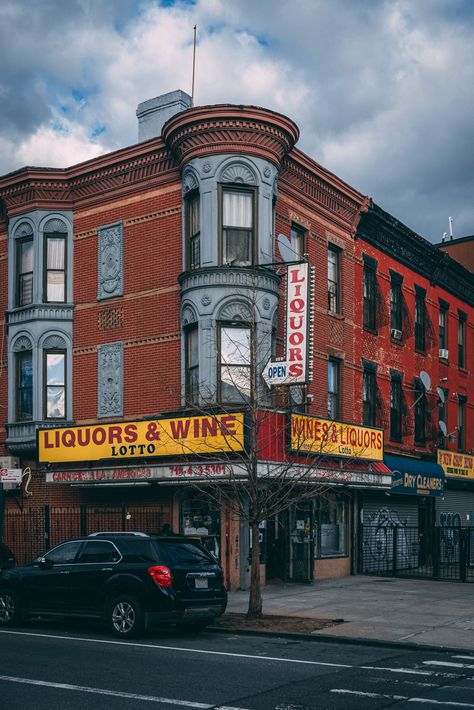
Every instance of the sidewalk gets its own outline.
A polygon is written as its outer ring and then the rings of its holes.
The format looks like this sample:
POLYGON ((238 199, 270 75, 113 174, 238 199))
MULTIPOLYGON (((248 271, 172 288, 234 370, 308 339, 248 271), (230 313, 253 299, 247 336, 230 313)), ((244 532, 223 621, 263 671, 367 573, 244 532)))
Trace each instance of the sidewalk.
MULTIPOLYGON (((313 636, 340 638, 362 641, 374 640, 391 643, 413 644, 458 649, 474 652, 474 585, 427 580, 399 579, 380 577, 355 576, 315 581, 312 585, 284 584, 263 586, 263 614, 268 615, 295 616, 328 620, 343 619, 344 622, 312 632, 313 636)), ((248 591, 229 592, 228 612, 246 614, 248 603, 248 591)))

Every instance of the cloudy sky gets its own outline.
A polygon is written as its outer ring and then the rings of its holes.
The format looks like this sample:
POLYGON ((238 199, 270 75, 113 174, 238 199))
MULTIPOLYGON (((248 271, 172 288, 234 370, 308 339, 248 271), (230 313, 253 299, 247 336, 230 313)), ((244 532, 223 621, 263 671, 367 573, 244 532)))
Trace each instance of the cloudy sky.
POLYGON ((448 216, 453 216, 455 237, 474 234, 474 0, 194 0, 0 0, 0 175, 26 165, 63 167, 137 141, 136 107, 139 102, 177 88, 191 92, 193 25, 198 27, 195 104, 244 103, 266 106, 291 116, 301 128, 300 148, 423 236, 437 243, 448 228, 448 216))

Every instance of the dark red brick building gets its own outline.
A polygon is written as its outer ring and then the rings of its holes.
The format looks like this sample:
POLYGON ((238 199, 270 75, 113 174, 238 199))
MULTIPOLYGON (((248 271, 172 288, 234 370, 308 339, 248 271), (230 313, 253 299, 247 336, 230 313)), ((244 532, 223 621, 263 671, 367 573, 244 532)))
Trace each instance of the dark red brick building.
POLYGON ((191 108, 186 94, 175 92, 139 105, 139 143, 67 169, 23 168, 0 179, 0 311, 3 315, 4 346, 0 357, 0 452, 3 468, 22 470, 22 483, 6 486, 4 535, 20 557, 39 553, 44 545, 99 528, 158 530, 165 522, 181 533, 207 535, 220 554, 230 586, 248 586, 249 530, 224 504, 217 508, 199 497, 190 481, 221 477, 223 486, 233 460, 193 449, 169 449, 158 459, 147 449, 130 449, 160 421, 174 432, 211 408, 232 413, 246 410, 254 365, 257 375, 254 393, 264 412, 259 430, 259 458, 264 466, 289 458, 286 430, 292 415, 312 430, 314 419, 340 423, 340 431, 384 432, 385 443, 376 454, 349 448, 324 455, 313 476, 327 487, 326 492, 262 524, 262 571, 268 578, 302 579, 347 574, 361 570, 360 523, 391 515, 396 525, 430 527, 451 510, 465 526, 472 505, 469 455, 473 448, 473 335, 474 275, 417 235, 295 147, 299 129, 290 119, 262 108, 224 105, 191 108), (393 486, 392 468, 382 456, 399 456, 421 468, 425 481, 445 479, 436 460, 438 449, 465 453, 461 474, 452 475, 453 496, 423 496, 393 486), (311 264, 314 281, 308 305, 309 327, 289 335, 287 280, 291 264, 311 264), (267 362, 288 363, 289 356, 306 368, 304 376, 264 382, 267 362), (55 438, 67 432, 53 459, 43 447, 55 438), (101 436, 112 438, 116 453, 103 454, 101 436))

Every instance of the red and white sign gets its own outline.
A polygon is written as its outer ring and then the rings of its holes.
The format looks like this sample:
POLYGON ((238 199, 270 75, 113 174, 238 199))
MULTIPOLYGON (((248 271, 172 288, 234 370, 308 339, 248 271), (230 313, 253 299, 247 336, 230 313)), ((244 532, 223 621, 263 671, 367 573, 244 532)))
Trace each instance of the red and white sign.
POLYGON ((16 469, 0 468, 0 481, 3 485, 3 483, 11 483, 20 484, 22 480, 22 469, 16 469))
POLYGON ((310 380, 310 368, 308 367, 309 337, 311 271, 308 263, 304 263, 288 266, 287 281, 286 320, 286 333, 285 337, 286 353, 284 359, 276 361, 269 360, 262 374, 267 385, 297 384, 306 383, 310 380))

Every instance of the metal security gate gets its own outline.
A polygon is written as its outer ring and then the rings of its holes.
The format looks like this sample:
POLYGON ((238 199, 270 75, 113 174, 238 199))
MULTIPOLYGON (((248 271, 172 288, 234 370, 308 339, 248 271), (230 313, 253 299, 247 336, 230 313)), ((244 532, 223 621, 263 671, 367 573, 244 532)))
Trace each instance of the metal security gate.
POLYGON ((74 507, 59 507, 45 506, 40 509, 30 509, 7 511, 5 515, 3 540, 14 553, 18 564, 27 562, 42 554, 48 548, 68 539, 87 535, 95 531, 120 531, 135 530, 144 532, 155 533, 160 531, 164 522, 169 522, 169 505, 139 506, 112 506, 83 505, 74 507))
POLYGON ((359 574, 425 578, 455 581, 474 582, 474 565, 473 561, 474 543, 474 528, 462 528, 455 526, 434 527, 428 540, 422 538, 418 527, 398 526, 377 526, 363 525, 360 531, 361 549, 359 574))

